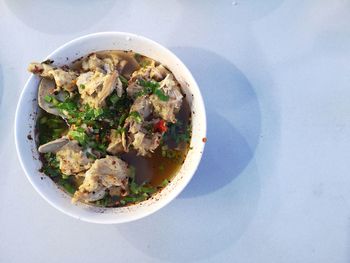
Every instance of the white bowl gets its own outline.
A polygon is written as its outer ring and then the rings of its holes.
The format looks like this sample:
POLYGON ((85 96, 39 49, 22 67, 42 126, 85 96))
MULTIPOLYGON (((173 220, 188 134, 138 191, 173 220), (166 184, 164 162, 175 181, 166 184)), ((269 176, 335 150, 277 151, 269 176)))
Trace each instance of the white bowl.
POLYGON ((178 173, 168 186, 148 200, 128 207, 114 208, 101 208, 81 203, 71 204, 71 197, 58 188, 51 179, 39 171, 41 164, 35 141, 34 131, 38 108, 36 101, 39 77, 31 75, 23 90, 18 103, 15 122, 15 136, 17 152, 22 166, 31 184, 44 199, 57 209, 73 217, 89 222, 109 224, 127 222, 144 217, 156 211, 166 205, 178 195, 189 182, 196 170, 201 158, 204 147, 203 139, 206 135, 206 118, 204 105, 201 94, 196 82, 187 67, 169 50, 157 43, 144 37, 128 33, 118 32, 104 32, 84 36, 73 40, 62 46, 49 55, 46 59, 54 60, 56 65, 64 65, 92 52, 103 50, 131 50, 154 59, 168 67, 173 73, 181 85, 192 110, 192 132, 191 149, 188 153, 186 159, 178 173))

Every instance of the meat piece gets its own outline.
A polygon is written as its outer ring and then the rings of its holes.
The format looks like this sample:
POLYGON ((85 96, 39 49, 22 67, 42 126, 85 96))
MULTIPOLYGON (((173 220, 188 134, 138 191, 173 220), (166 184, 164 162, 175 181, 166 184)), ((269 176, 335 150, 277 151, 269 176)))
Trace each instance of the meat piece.
POLYGON ((131 146, 137 151, 139 155, 145 156, 149 154, 149 153, 153 153, 155 149, 159 146, 160 142, 163 132, 158 132, 154 133, 153 130, 154 124, 160 120, 156 119, 151 121, 146 121, 138 122, 133 119, 129 117, 127 118, 125 123, 125 127, 128 131, 128 136, 126 140, 128 142, 127 147, 131 146))
POLYGON ((89 72, 81 74, 77 79, 77 85, 79 89, 79 93, 81 94, 81 98, 84 104, 88 104, 94 108, 102 108, 105 104, 105 100, 113 91, 117 83, 118 79, 118 75, 117 70, 109 74, 105 74, 101 72, 97 71, 93 72, 89 71, 89 72))
POLYGON ((155 61, 151 60, 149 64, 146 66, 141 68, 133 73, 130 78, 131 82, 135 82, 138 78, 141 78, 150 81, 148 80, 152 80, 160 81, 164 79, 170 72, 162 65, 155 66, 155 61))
POLYGON ((49 142, 40 146, 39 145, 38 151, 41 153, 47 153, 51 152, 55 153, 59 150, 65 145, 68 143, 69 143, 69 139, 67 137, 63 137, 49 142))
POLYGON ((128 62, 126 60, 122 60, 117 56, 119 55, 111 54, 106 54, 100 57, 99 58, 96 54, 92 54, 86 58, 82 61, 82 67, 84 71, 98 71, 109 74, 113 72, 113 71, 117 71, 121 73, 128 62))
POLYGON ((96 54, 93 54, 89 56, 82 61, 82 69, 86 71, 95 71, 103 67, 103 62, 102 60, 98 58, 96 54))
POLYGON ((155 67, 155 61, 152 60, 148 65, 137 70, 132 73, 130 80, 130 82, 134 82, 138 79, 141 78, 147 80, 151 80, 151 72, 155 67))
POLYGON ((159 146, 160 142, 163 132, 159 132, 153 133, 154 128, 154 124, 160 120, 156 119, 149 121, 146 120, 152 115, 153 107, 151 103, 150 96, 146 95, 147 96, 138 97, 134 102, 130 109, 130 116, 126 119, 124 127, 128 132, 128 135, 126 139, 127 143, 126 150, 131 144, 136 151, 137 151, 139 155, 145 156, 152 152, 159 146), (138 113, 136 118, 134 112, 138 113))
POLYGON ((128 61, 126 60, 122 60, 118 63, 117 68, 118 72, 121 73, 122 73, 125 67, 128 63, 128 61))
POLYGON ((77 73, 71 70, 67 71, 61 68, 56 68, 50 65, 43 63, 30 63, 28 69, 31 73, 39 75, 46 78, 54 79, 56 84, 57 90, 61 90, 62 89, 67 91, 70 92, 74 91, 76 87, 75 82, 77 77, 77 73))
POLYGON ((138 132, 133 135, 134 139, 132 143, 133 146, 136 151, 137 149, 138 154, 145 156, 150 153, 153 153, 158 146, 159 146, 161 137, 162 137, 162 133, 158 133, 146 134, 140 131, 141 132, 138 132))
POLYGON ((136 98, 136 99, 130 109, 130 112, 134 112, 134 111, 138 112, 143 119, 145 119, 150 116, 153 110, 153 108, 149 96, 143 96, 136 98))
POLYGON ((106 156, 105 158, 99 159, 95 161, 91 167, 85 174, 85 178, 82 184, 79 188, 75 193, 72 200, 74 203, 78 200, 88 201, 89 202, 98 200, 104 197, 105 193, 108 188, 116 186, 125 189, 128 183, 129 170, 127 164, 123 161, 117 157, 113 156, 106 156))
POLYGON ((83 70, 88 71, 102 71, 105 73, 112 73, 116 68, 115 66, 117 65, 118 61, 116 61, 110 58, 106 58, 102 59, 98 58, 96 54, 93 54, 89 56, 82 61, 82 66, 83 70))
POLYGON ((164 79, 170 72, 162 65, 159 65, 151 69, 150 76, 151 78, 157 80, 155 81, 160 81, 164 79))
POLYGON ((117 79, 117 87, 116 85, 117 95, 118 97, 122 97, 123 93, 124 93, 123 86, 123 85, 119 77, 117 79))
POLYGON ((38 104, 42 109, 49 113, 55 115, 63 117, 61 118, 66 118, 66 116, 62 111, 55 107, 53 107, 52 103, 46 100, 47 96, 55 96, 55 98, 59 98, 60 97, 62 93, 58 93, 56 96, 56 85, 54 80, 47 78, 42 78, 40 81, 38 89, 38 97, 37 95, 38 104))
POLYGON ((155 67, 155 63, 153 60, 150 64, 145 67, 141 67, 140 69, 133 72, 129 81, 129 84, 127 88, 127 92, 128 96, 133 97, 135 96, 135 94, 143 90, 145 88, 140 85, 137 82, 138 79, 141 78, 145 80, 150 81, 151 79, 151 72, 155 67))
POLYGON ((160 82, 160 89, 170 98, 166 101, 164 101, 154 94, 150 96, 150 100, 154 108, 154 113, 166 121, 175 123, 176 121, 175 115, 180 109, 182 102, 183 95, 181 93, 180 89, 177 85, 172 74, 168 74, 164 80, 160 82))
POLYGON ((60 162, 59 167, 63 174, 68 175, 70 175, 77 174, 90 168, 92 163, 91 159, 87 158, 86 154, 83 152, 81 147, 79 146, 77 141, 70 141, 67 143, 61 148, 57 151, 56 156, 59 162, 60 162))
POLYGON ((121 132, 121 133, 116 130, 113 129, 112 128, 110 137, 111 141, 108 146, 106 151, 114 155, 125 151, 126 153, 127 149, 126 144, 125 132, 121 132))
POLYGON ((134 96, 145 88, 135 82, 131 82, 131 84, 129 81, 129 84, 127 88, 126 89, 127 95, 130 97, 136 97, 134 96))

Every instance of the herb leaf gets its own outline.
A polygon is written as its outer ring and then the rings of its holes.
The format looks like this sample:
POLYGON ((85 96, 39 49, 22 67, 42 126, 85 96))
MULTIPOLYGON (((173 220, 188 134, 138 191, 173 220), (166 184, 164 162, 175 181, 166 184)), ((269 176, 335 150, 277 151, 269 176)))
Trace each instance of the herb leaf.
POLYGON ((123 75, 119 75, 119 78, 122 83, 122 84, 125 89, 128 85, 128 81, 123 75))
POLYGON ((161 185, 163 187, 167 186, 169 183, 170 183, 168 179, 164 179, 161 185))
POLYGON ((133 111, 129 113, 129 117, 133 118, 137 123, 141 123, 142 122, 142 118, 139 112, 135 111, 133 111))
POLYGON ((170 141, 168 140, 174 141, 178 146, 178 144, 183 142, 188 143, 190 143, 191 139, 191 125, 187 125, 178 120, 176 123, 170 123, 169 122, 167 131, 163 136, 163 141, 170 141))
POLYGON ((136 182, 135 173, 135 167, 131 166, 130 167, 129 186, 130 194, 126 196, 121 198, 120 200, 120 204, 124 205, 130 203, 140 202, 145 200, 149 198, 156 190, 155 188, 145 182, 141 184, 137 184, 136 182))
POLYGON ((139 86, 140 85, 144 87, 145 88, 137 93, 136 92, 136 97, 142 96, 145 95, 155 94, 161 101, 167 101, 169 100, 169 96, 165 95, 165 94, 160 88, 160 86, 158 82, 152 81, 146 81, 142 79, 138 79, 139 86))
POLYGON ((68 193, 73 194, 74 194, 77 189, 70 183, 68 179, 63 179, 63 178, 58 181, 58 182, 68 193))
POLYGON ((69 131, 68 136, 72 137, 75 140, 79 142, 79 144, 84 145, 82 146, 86 145, 88 138, 85 132, 84 131, 72 130, 73 131, 69 131))

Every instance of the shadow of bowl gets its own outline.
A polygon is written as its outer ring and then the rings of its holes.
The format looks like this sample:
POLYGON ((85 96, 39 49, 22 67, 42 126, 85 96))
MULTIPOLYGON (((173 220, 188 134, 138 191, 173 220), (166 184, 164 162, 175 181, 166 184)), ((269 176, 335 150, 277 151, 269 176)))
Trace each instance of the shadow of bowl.
POLYGON ((175 47, 170 49, 181 58, 189 68, 198 82, 200 88, 205 102, 207 113, 208 134, 207 135, 208 139, 204 154, 199 167, 195 175, 189 184, 178 198, 189 198, 210 193, 223 187, 229 183, 239 175, 249 163, 253 157, 256 148, 259 141, 261 128, 261 114, 258 99, 250 83, 243 73, 227 60, 213 52, 199 48, 187 47, 175 47))
POLYGON ((195 175, 188 186, 184 190, 178 198, 189 198, 207 194, 215 191, 223 187, 228 184, 238 176, 250 162, 254 154, 251 150, 244 137, 224 118, 213 111, 208 111, 208 140, 205 151, 198 169, 195 175))

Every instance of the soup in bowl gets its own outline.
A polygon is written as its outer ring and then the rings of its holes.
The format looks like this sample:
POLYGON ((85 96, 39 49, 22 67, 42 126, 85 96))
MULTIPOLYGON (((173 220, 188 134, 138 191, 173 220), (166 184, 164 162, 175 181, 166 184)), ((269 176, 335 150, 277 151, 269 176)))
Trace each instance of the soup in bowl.
POLYGON ((189 71, 177 57, 164 47, 146 38, 128 33, 107 32, 88 35, 69 42, 52 53, 42 62, 34 62, 29 64, 28 70, 33 73, 23 91, 17 108, 15 130, 16 144, 21 163, 29 180, 37 191, 50 203, 63 212, 79 219, 97 223, 119 223, 134 220, 155 212, 176 197, 191 179, 199 163, 204 147, 206 127, 205 111, 199 88, 189 71))

